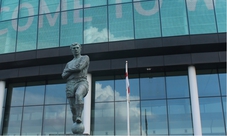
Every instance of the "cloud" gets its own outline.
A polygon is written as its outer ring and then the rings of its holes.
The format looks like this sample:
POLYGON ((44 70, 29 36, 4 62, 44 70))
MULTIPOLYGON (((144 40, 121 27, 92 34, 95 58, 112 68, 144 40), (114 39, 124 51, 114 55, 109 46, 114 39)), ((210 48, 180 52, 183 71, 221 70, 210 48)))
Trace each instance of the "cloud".
MULTIPOLYGON (((117 131, 122 130, 121 134, 127 134, 127 122, 126 101, 126 96, 121 96, 119 92, 113 90, 113 89, 110 85, 104 86, 100 83, 96 83, 95 88, 95 100, 96 102, 100 102, 95 105, 95 110, 99 110, 99 112, 94 112, 96 113, 94 118, 99 117, 103 119, 103 121, 97 124, 94 124, 97 126, 97 130, 94 131, 102 131, 106 130, 105 131, 110 133, 110 132, 114 129, 109 127, 114 123, 112 119, 108 119, 106 118, 111 118, 115 113, 115 117, 116 129, 117 131), (115 99, 119 100, 122 102, 116 102, 114 107, 113 103, 111 106, 111 102, 114 101, 114 97, 115 95, 115 99), (107 125, 102 125, 102 124, 106 124, 107 125), (100 124, 100 128, 98 127, 100 124)), ((136 135, 140 134, 139 131, 141 126, 142 128, 142 124, 140 124, 140 115, 142 114, 140 111, 140 103, 139 101, 131 101, 130 104, 130 126, 131 134, 135 134, 136 135)), ((147 111, 147 115, 148 115, 153 118, 155 117, 151 112, 147 111)), ((138 100, 138 96, 131 96, 130 95, 131 99, 136 99, 138 100)), ((101 132, 97 134, 104 134, 104 132, 101 132)), ((142 133, 145 134, 145 132, 142 133)))
POLYGON ((85 41, 83 42, 88 43, 92 43, 103 42, 107 42, 108 40, 108 34, 109 36, 109 41, 118 41, 122 40, 133 39, 133 37, 121 36, 116 36, 112 34, 111 33, 111 32, 106 29, 108 28, 105 28, 100 31, 99 30, 98 28, 92 26, 88 28, 89 29, 84 30, 84 37, 85 41))

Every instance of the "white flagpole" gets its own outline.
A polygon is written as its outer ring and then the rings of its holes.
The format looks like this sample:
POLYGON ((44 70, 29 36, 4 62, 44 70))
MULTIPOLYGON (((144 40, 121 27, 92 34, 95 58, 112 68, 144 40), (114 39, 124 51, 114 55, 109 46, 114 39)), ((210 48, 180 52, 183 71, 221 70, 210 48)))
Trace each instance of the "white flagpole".
POLYGON ((129 99, 130 91, 129 86, 128 71, 128 63, 126 60, 126 87, 127 101, 127 130, 128 136, 130 136, 130 115, 129 111, 130 97, 129 99))

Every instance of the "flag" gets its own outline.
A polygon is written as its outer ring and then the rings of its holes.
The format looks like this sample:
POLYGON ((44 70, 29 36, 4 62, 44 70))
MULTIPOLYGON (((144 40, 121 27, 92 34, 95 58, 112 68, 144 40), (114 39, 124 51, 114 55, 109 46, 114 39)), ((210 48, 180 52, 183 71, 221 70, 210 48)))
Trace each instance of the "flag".
POLYGON ((125 72, 126 78, 126 88, 127 102, 127 128, 128 136, 130 136, 130 122, 129 107, 129 101, 130 103, 129 99, 130 100, 129 96, 130 92, 129 86, 128 71, 128 63, 126 60, 126 66, 125 67, 126 71, 125 69, 126 74, 125 72))

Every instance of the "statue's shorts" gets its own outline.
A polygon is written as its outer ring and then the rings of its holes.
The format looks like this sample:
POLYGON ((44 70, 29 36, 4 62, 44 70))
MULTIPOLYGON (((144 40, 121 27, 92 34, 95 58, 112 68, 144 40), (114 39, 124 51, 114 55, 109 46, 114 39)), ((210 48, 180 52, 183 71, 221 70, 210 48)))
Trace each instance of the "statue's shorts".
POLYGON ((84 78, 80 79, 74 80, 76 79, 74 79, 67 81, 66 88, 66 94, 67 98, 71 97, 75 97, 75 93, 78 88, 78 87, 83 86, 84 86, 85 90, 83 91, 86 91, 84 97, 87 95, 88 91, 88 81, 84 78))

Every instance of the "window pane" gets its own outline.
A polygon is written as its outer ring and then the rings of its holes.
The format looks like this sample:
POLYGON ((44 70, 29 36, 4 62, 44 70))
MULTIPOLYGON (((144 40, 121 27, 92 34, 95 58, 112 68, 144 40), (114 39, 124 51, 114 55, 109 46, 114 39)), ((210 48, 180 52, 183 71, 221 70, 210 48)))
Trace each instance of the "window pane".
POLYGON ((109 18, 109 41, 115 41, 124 40, 133 39, 134 37, 133 27, 132 4, 130 3, 128 4, 124 4, 109 6, 109 12, 108 10, 109 18))
POLYGON ((213 1, 211 0, 207 1, 201 0, 197 0, 195 1, 187 1, 188 17, 189 18, 190 34, 194 34, 211 33, 215 33, 217 32, 216 27, 214 14, 213 1))
POLYGON ((107 102, 105 103, 95 103, 93 107, 92 105, 92 115, 91 119, 92 121, 91 128, 94 136, 95 135, 114 135, 114 104, 111 102, 107 102))
POLYGON ((134 3, 134 10, 135 28, 135 38, 137 39, 142 38, 159 37, 161 36, 160 25, 159 11, 159 7, 158 0, 154 1, 140 2, 134 3))
POLYGON ((15 20, 10 21, 0 22, 0 44, 1 42, 0 47, 0 54, 4 53, 8 53, 13 52, 15 51, 16 35, 16 30, 15 32, 17 25, 17 21, 15 20))
POLYGON ((66 92, 65 94, 66 85, 64 84, 48 84, 50 85, 46 85, 45 103, 46 104, 59 104, 66 103, 66 92))
POLYGON ((59 13, 55 13, 51 14, 41 15, 39 17, 39 24, 38 45, 38 49, 46 48, 57 47, 59 46, 59 13))
POLYGON ((7 96, 7 106, 21 106, 23 105, 24 97, 25 88, 23 83, 19 84, 13 84, 9 86, 9 90, 7 96))
POLYGON ((127 103, 125 102, 115 102, 115 134, 118 135, 126 135, 127 133, 127 110, 126 106, 127 108, 127 103))
POLYGON ((169 126, 169 133, 172 134, 191 134, 193 133, 192 124, 191 112, 191 108, 190 104, 189 99, 176 99, 174 100, 168 100, 168 108, 169 126))
POLYGON ((226 0, 214 0, 215 5, 214 3, 216 13, 216 17, 217 21, 218 32, 226 32, 226 0))
POLYGON ((71 134, 72 133, 71 128, 73 124, 72 118, 72 114, 68 103, 67 105, 66 118, 66 122, 65 120, 66 124, 66 134, 71 134))
POLYGON ((142 131, 142 135, 154 135, 159 134, 166 135, 168 134, 167 117, 166 101, 164 100, 154 100, 150 101, 141 101, 141 109, 142 115, 141 113, 142 131))
POLYGON ((42 105, 44 102, 44 97, 45 85, 37 85, 29 86, 29 85, 24 89, 26 90, 25 95, 24 105, 42 105))
POLYGON ((40 9, 39 13, 41 14, 46 13, 56 12, 60 10, 60 0, 40 0, 40 9))
POLYGON ((68 46, 72 44, 73 43, 77 42, 82 44, 83 42, 83 10, 75 10, 73 11, 62 12, 61 15, 61 25, 60 42, 60 46, 68 46))
POLYGON ((126 83, 125 76, 123 75, 118 75, 116 76, 115 85, 115 101, 119 101, 126 100, 126 83))
POLYGON ((2 0, 1 7, 2 7, 0 13, 1 13, 0 16, 0 21, 3 20, 7 20, 17 18, 18 14, 18 8, 19 0, 2 0))
POLYGON ((188 77, 185 72, 181 73, 180 71, 180 73, 172 72, 174 73, 171 72, 167 73, 166 80, 167 96, 169 98, 174 98, 185 97, 189 97, 189 90, 188 81, 188 77))
POLYGON ((216 97, 218 98, 201 98, 199 99, 200 105, 201 120, 202 126, 202 131, 204 135, 206 134, 213 135, 221 135, 219 134, 223 135, 225 134, 224 125, 223 111, 221 107, 221 102, 220 97, 216 97))
POLYGON ((222 97, 223 108, 224 112, 224 117, 225 121, 224 119, 226 128, 227 131, 227 124, 226 126, 227 120, 226 114, 227 116, 226 111, 226 97, 222 97))
POLYGON ((112 4, 119 3, 131 2, 133 0, 108 0, 108 4, 112 4))
POLYGON ((93 93, 96 93, 92 96, 96 97, 94 99, 95 102, 108 101, 113 101, 114 99, 114 81, 113 79, 115 78, 111 77, 103 77, 105 78, 98 79, 94 79, 95 81, 95 92, 93 93))
MULTIPOLYGON (((130 74, 129 77, 129 81, 130 95, 130 100, 139 100, 140 99, 139 88, 139 76, 138 75, 134 75, 130 74)), ((126 85, 126 80, 125 83, 126 85)))
POLYGON ((37 19, 38 17, 36 16, 34 17, 24 18, 19 20, 18 32, 17 43, 17 51, 23 51, 36 49, 37 33, 37 19))
POLYGON ((66 10, 75 9, 82 8, 83 4, 83 0, 61 0, 62 4, 61 2, 61 9, 62 11, 66 10))
POLYGON ((107 0, 94 0, 96 1, 92 0, 84 0, 84 7, 91 7, 95 6, 106 5, 107 4, 107 0))
POLYGON ((105 6, 103 7, 89 8, 84 10, 84 19, 86 18, 86 21, 84 20, 84 43, 91 43, 104 42, 108 41, 107 30, 107 7, 105 6))
POLYGON ((20 4, 19 17, 23 17, 37 15, 38 13, 38 7, 39 1, 35 0, 20 0, 20 4))
MULTIPOLYGON (((130 133, 131 135, 135 135, 139 136, 141 134, 140 129, 139 125, 140 126, 141 126, 140 123, 141 125, 140 120, 140 101, 130 101, 129 108, 130 108, 129 112, 130 120, 130 133)), ((127 118, 126 114, 127 116, 127 112, 125 112, 124 115, 120 115, 122 116, 122 120, 126 119, 127 118)), ((126 109, 126 107, 123 107, 125 105, 122 105, 122 106, 122 110, 123 108, 126 109)), ((117 119, 119 116, 114 117, 117 119)))
POLYGON ((162 32, 163 36, 171 36, 180 35, 184 35, 188 34, 188 25, 187 20, 186 9, 185 0, 177 0, 179 1, 171 0, 163 0, 163 2, 161 6, 161 16, 162 28, 162 32))
POLYGON ((43 133, 44 135, 47 134, 64 134, 65 118, 65 105, 56 105, 52 106, 45 106, 44 119, 43 129, 43 133))
POLYGON ((203 70, 205 71, 198 71, 197 74, 198 91, 200 97, 203 96, 220 96, 220 92, 218 78, 217 71, 215 70, 205 70, 207 71, 203 70))
POLYGON ((166 98, 165 85, 165 80, 164 73, 157 73, 155 74, 142 74, 140 79, 141 99, 153 99, 166 98))
POLYGON ((3 135, 20 135, 21 124, 22 114, 22 107, 14 107, 7 109, 5 112, 4 120, 3 135))
POLYGON ((227 74, 226 76, 226 71, 224 68, 223 70, 219 70, 219 78, 221 91, 222 95, 226 95, 226 78, 227 74))
POLYGON ((43 112, 43 106, 35 106, 31 107, 24 107, 23 115, 22 128, 22 135, 40 135, 41 133, 42 124, 43 112))

